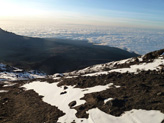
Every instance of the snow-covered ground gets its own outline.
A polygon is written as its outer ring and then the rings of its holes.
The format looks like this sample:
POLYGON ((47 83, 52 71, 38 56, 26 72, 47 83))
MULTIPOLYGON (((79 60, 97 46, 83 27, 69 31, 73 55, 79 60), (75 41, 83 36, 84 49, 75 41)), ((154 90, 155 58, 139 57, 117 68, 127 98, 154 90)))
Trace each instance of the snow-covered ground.
POLYGON ((12 81, 19 80, 24 80, 38 78, 44 78, 45 76, 38 75, 27 73, 29 72, 21 73, 7 72, 1 72, 0 74, 0 78, 4 80, 8 80, 12 81))
MULTIPOLYGON (((119 90, 121 86, 110 83, 106 85, 98 85, 93 87, 83 88, 75 88, 75 86, 68 86, 64 85, 60 87, 56 85, 61 82, 63 77, 66 79, 72 78, 79 77, 79 75, 84 76, 96 76, 104 74, 109 74, 113 72, 123 73, 127 72, 137 74, 141 71, 146 71, 151 70, 160 71, 164 65, 164 57, 160 56, 151 61, 144 61, 144 55, 137 58, 139 62, 136 64, 129 65, 128 67, 118 68, 117 69, 117 65, 121 65, 125 64, 134 63, 136 58, 132 58, 119 61, 116 61, 104 64, 95 65, 81 70, 70 72, 71 73, 56 74, 49 76, 58 81, 59 82, 49 83, 45 80, 44 82, 39 81, 34 81, 30 83, 25 84, 21 87, 27 90, 33 90, 40 95, 43 96, 43 101, 53 106, 55 106, 65 113, 65 115, 59 118, 57 122, 65 123, 69 123, 73 122, 79 123, 83 122, 84 123, 161 123, 164 118, 164 114, 157 110, 153 110, 133 109, 129 111, 124 112, 121 116, 117 117, 106 113, 97 108, 89 109, 86 113, 90 114, 88 118, 77 118, 76 115, 77 111, 69 106, 72 101, 76 102, 73 107, 81 105, 86 103, 86 101, 82 99, 85 95, 96 92, 100 92, 108 89, 109 90, 114 87, 119 90), (109 68, 106 71, 105 68, 109 68)), ((4 85, 2 90, 0 90, 0 93, 6 93, 9 91, 4 89, 14 85, 17 83, 13 83, 13 80, 18 80, 36 78, 44 78, 45 76, 44 74, 35 72, 34 71, 24 72, 20 69, 16 68, 9 72, 6 72, 7 68, 5 64, 0 64, 0 69, 4 71, 0 73, 0 79, 3 80, 4 85)), ((104 104, 115 99, 112 97, 104 100, 104 104)))
POLYGON ((146 71, 150 70, 153 71, 151 70, 159 71, 161 69, 160 65, 164 65, 164 59, 162 58, 157 58, 159 59, 155 59, 153 62, 147 63, 143 63, 136 65, 131 65, 130 67, 126 68, 120 68, 107 71, 99 72, 92 73, 83 75, 86 76, 96 76, 100 75, 107 74, 114 72, 123 73, 129 72, 130 73, 134 73, 136 74, 140 72, 141 71, 146 71))
MULTIPOLYGON (((66 114, 63 116, 59 118, 58 122, 65 123, 70 123, 74 121, 77 123, 82 123, 80 122, 87 123, 161 123, 161 122, 164 118, 164 114, 163 114, 159 111, 150 110, 152 111, 141 110, 136 110, 134 109, 130 111, 124 113, 122 116, 118 117, 113 116, 105 113, 100 110, 97 108, 87 111, 88 114, 89 112, 89 117, 88 119, 82 118, 77 118, 75 114, 76 114, 77 111, 75 109, 71 109, 69 106, 69 103, 73 102, 71 101, 76 101, 77 104, 74 106, 77 106, 85 103, 85 101, 84 100, 80 100, 84 95, 85 94, 96 92, 99 92, 108 89, 113 85, 112 83, 104 86, 97 86, 89 88, 82 89, 78 88, 74 88, 73 86, 68 86, 68 90, 64 90, 64 87, 58 87, 57 84, 59 83, 54 83, 50 84, 47 82, 34 81, 34 82, 27 84, 23 85, 22 87, 26 88, 26 90, 30 90, 32 89, 40 95, 44 96, 43 97, 43 101, 47 103, 57 107, 66 114), (60 94, 65 91, 66 93, 64 94, 60 94)), ((109 98, 110 100, 112 99, 110 98, 109 98)))
POLYGON ((10 87, 15 85, 17 84, 12 82, 6 81, 4 81, 3 84, 4 84, 3 87, 10 87))
MULTIPOLYGON (((72 77, 70 76, 75 77, 78 75, 86 75, 88 73, 105 72, 104 71, 106 72, 107 71, 103 69, 107 68, 113 70, 111 69, 115 69, 115 65, 118 64, 116 65, 127 63, 127 64, 131 62, 134 62, 134 58, 130 58, 128 59, 117 61, 111 62, 103 64, 94 65, 80 70, 74 71, 67 73, 62 74, 65 76, 67 76, 67 78, 71 78, 72 77)), ((139 57, 137 57, 141 60, 143 58, 139 57)))
POLYGON ((163 114, 159 111, 155 111, 153 110, 149 111, 143 110, 139 109, 141 110, 136 110, 134 109, 130 111, 126 112, 121 116, 120 117, 116 117, 111 115, 109 115, 103 112, 97 108, 96 109, 92 109, 88 111, 88 112, 90 116, 89 118, 92 120, 88 121, 88 123, 161 123, 162 119, 163 121, 164 115, 164 114, 163 114))
POLYGON ((44 73, 40 73, 36 71, 27 71, 29 72, 24 71, 21 69, 14 67, 10 67, 4 64, 0 63, 0 70, 3 72, 0 72, 0 81, 7 81, 5 80, 11 81, 20 80, 24 80, 38 78, 44 78, 45 76, 45 74, 44 73))
POLYGON ((84 95, 89 93, 98 92, 105 90, 109 88, 113 85, 112 83, 104 86, 97 86, 90 88, 81 89, 72 87, 73 86, 68 86, 68 89, 66 90, 64 90, 64 87, 58 87, 57 84, 59 83, 54 83, 50 84, 46 82, 41 82, 37 81, 35 82, 31 82, 33 83, 23 85, 22 87, 24 87, 28 90, 30 89, 34 89, 38 94, 44 96, 43 101, 44 101, 54 106, 56 106, 65 113, 67 114, 60 118, 58 122, 65 123, 63 122, 71 123, 74 119, 76 122, 80 122, 82 120, 86 120, 84 119, 80 119, 76 118, 75 113, 76 115, 76 110, 69 107, 69 103, 73 102, 71 101, 76 101, 76 106, 80 105, 85 103, 85 100, 80 100, 80 98, 84 97, 84 95), (66 92, 65 94, 61 94, 62 92, 66 92))
POLYGON ((90 67, 85 68, 81 70, 71 72, 62 74, 67 77, 64 78, 69 78, 79 76, 77 75, 88 76, 96 76, 100 75, 107 74, 114 72, 123 73, 129 72, 130 73, 134 73, 136 74, 142 71, 146 71, 151 70, 159 71, 163 68, 160 66, 164 65, 164 60, 163 56, 160 56, 152 61, 153 62, 145 63, 147 62, 142 62, 143 60, 143 56, 139 56, 141 57, 138 57, 138 59, 141 63, 128 66, 130 67, 118 68, 114 66, 116 65, 126 64, 133 63, 135 60, 135 58, 131 58, 119 61, 111 62, 104 64, 95 65, 90 67), (105 70, 107 68, 110 70, 105 70))

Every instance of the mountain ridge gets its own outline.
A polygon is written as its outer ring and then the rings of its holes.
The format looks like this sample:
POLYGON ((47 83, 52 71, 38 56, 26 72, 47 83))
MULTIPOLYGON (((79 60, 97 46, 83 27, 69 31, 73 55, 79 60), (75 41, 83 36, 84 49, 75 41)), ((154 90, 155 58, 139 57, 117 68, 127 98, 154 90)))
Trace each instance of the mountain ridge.
POLYGON ((78 69, 84 68, 91 65, 103 63, 115 60, 119 60, 127 58, 132 57, 138 56, 138 54, 128 52, 117 48, 105 46, 97 46, 92 44, 85 41, 76 41, 65 39, 50 39, 34 38, 23 36, 16 35, 13 33, 8 32, 1 29, 0 34, 0 62, 28 70, 35 69, 43 71, 49 74, 53 74, 57 72, 65 72, 72 71, 78 69))

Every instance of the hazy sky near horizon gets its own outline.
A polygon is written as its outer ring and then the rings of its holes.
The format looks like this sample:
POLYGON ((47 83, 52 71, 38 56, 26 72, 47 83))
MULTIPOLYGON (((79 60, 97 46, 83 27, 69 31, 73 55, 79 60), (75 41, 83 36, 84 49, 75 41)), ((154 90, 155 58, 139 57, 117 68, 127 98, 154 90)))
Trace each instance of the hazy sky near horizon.
POLYGON ((159 28, 164 29, 164 0, 0 0, 0 21, 25 21, 34 22, 32 21, 41 22, 51 22, 73 24, 87 24, 104 25, 108 25, 129 26, 142 27, 159 28))

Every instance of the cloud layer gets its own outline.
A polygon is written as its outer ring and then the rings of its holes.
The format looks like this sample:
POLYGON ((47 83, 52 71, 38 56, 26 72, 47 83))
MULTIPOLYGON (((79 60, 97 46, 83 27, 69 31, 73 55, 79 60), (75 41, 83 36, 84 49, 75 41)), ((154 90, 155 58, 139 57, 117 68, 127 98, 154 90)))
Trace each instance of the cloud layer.
POLYGON ((163 36, 164 34, 164 30, 143 29, 136 28, 132 28, 105 26, 101 26, 81 25, 65 25, 59 24, 31 25, 24 24, 20 25, 12 25, 5 26, 0 24, 1 27, 9 31, 22 35, 35 37, 50 38, 56 38, 80 40, 87 40, 90 42, 101 45, 105 45, 114 47, 118 47, 129 51, 133 51, 140 54, 144 54, 149 52, 152 51, 164 48, 164 40, 163 36))

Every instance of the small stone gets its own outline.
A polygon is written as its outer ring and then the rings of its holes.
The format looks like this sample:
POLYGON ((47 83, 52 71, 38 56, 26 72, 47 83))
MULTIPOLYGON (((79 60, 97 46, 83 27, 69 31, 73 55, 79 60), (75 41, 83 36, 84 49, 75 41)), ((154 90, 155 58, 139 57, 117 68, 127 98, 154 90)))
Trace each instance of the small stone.
POLYGON ((76 101, 71 101, 73 102, 69 103, 69 106, 72 107, 76 105, 76 101))
POLYGON ((60 95, 66 94, 68 92, 65 91, 63 92, 61 92, 60 95))
POLYGON ((120 99, 116 99, 111 101, 112 106, 117 107, 123 107, 125 104, 125 100, 120 99))
POLYGON ((64 90, 68 89, 68 87, 66 86, 64 86, 64 90))

